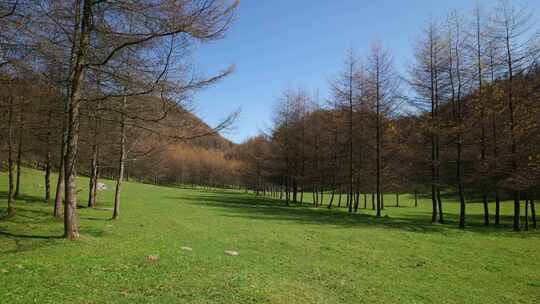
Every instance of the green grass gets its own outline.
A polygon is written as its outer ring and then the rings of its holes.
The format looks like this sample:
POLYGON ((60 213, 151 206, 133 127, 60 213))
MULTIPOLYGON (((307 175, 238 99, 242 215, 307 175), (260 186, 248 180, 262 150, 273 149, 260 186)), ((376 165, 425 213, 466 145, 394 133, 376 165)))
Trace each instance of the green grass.
MULTIPOLYGON (((17 216, 0 219, 0 303, 540 303, 540 236, 538 232, 510 233, 511 205, 504 205, 504 226, 500 228, 484 228, 481 224, 481 206, 473 203, 468 206, 470 227, 465 231, 456 230, 457 203, 445 203, 450 225, 430 225, 430 201, 422 200, 419 208, 386 208, 383 218, 376 219, 371 211, 362 210, 359 215, 350 215, 342 210, 313 209, 308 207, 285 208, 279 202, 255 197, 251 194, 228 191, 185 190, 130 183, 126 184, 120 220, 110 221, 111 210, 79 209, 81 222, 81 240, 73 242, 62 240, 62 222, 51 218, 51 208, 40 201, 42 177, 39 171, 24 170, 23 195, 16 205, 17 216), (160 255, 157 263, 148 263, 147 255, 160 255), (224 250, 238 250, 239 256, 226 256, 224 250), (193 247, 193 252, 180 250, 182 246, 193 247)), ((99 192, 99 207, 110 207, 113 196, 113 182, 106 182, 110 190, 99 192)), ((80 202, 85 202, 87 181, 80 179, 80 202)), ((3 213, 6 206, 5 192, 0 192, 0 207, 3 213)), ((6 174, 0 174, 0 190, 6 189, 6 174)), ((407 196, 402 196, 403 207, 412 203, 407 196)), ((387 195, 386 206, 393 204, 393 195, 387 195)))

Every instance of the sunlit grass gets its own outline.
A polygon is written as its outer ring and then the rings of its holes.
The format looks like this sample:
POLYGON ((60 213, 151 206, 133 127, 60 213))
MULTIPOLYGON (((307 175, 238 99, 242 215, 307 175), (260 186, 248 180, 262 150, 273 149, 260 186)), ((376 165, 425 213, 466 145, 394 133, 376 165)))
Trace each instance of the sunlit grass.
MULTIPOLYGON (((114 182, 105 181, 110 190, 100 192, 98 200, 99 210, 79 209, 81 222, 81 240, 72 242, 62 240, 62 222, 51 217, 52 209, 41 201, 43 189, 42 172, 26 170, 23 175, 23 197, 16 204, 17 216, 0 220, 0 303, 352 303, 539 303, 540 297, 540 233, 511 233, 511 204, 504 204, 504 224, 501 228, 482 227, 481 204, 468 204, 468 231, 456 229, 457 203, 445 202, 448 225, 431 225, 430 200, 421 200, 419 208, 415 208, 409 196, 401 196, 401 208, 394 208, 394 195, 385 196, 386 207, 381 218, 374 218, 373 211, 360 209, 359 214, 348 215, 344 209, 311 208, 311 197, 306 194, 304 207, 285 207, 278 201, 240 192, 178 189, 131 183, 126 185, 119 221, 110 221, 114 182), (227 256, 225 250, 238 250, 239 256, 227 256), (156 255, 160 258, 153 263, 147 260, 148 255, 156 255), (182 250, 184 246, 191 247, 193 251, 182 250)), ((80 178, 80 204, 85 203, 87 180, 80 178)), ((0 192, 0 209, 6 209, 5 192, 0 192)), ((6 174, 0 174, 0 189, 6 189, 6 174)))

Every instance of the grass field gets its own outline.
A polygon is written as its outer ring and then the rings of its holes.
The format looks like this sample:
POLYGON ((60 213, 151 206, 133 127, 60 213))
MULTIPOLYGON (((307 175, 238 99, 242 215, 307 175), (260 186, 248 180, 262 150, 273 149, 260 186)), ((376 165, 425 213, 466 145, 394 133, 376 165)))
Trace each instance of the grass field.
MULTIPOLYGON (((80 209, 81 240, 73 242, 62 240, 62 222, 51 218, 51 208, 41 201, 42 177, 39 171, 24 170, 23 175, 23 196, 16 204, 17 216, 0 219, 0 303, 540 303, 540 232, 511 233, 510 204, 504 206, 504 228, 484 228, 481 224, 481 205, 468 205, 470 227, 465 231, 456 230, 457 203, 445 203, 449 225, 430 225, 430 205, 428 200, 422 200, 419 208, 412 208, 410 199, 404 195, 401 208, 386 207, 383 218, 376 219, 371 211, 361 210, 360 214, 350 215, 342 210, 313 209, 308 206, 285 208, 278 202, 239 192, 186 190, 131 183, 126 184, 120 221, 110 221, 113 192, 113 182, 106 182, 110 190, 100 192, 98 200, 100 210, 80 209), (152 263, 146 260, 148 255, 159 255, 159 260, 152 263), (238 250, 239 256, 227 256, 225 250, 238 250), (193 251, 182 250, 183 246, 192 247, 193 251)), ((0 212, 4 212, 6 205, 6 174, 0 174, 0 212)), ((80 179, 80 200, 85 202, 87 181, 80 179)), ((393 204, 393 195, 387 195, 386 206, 393 204)))

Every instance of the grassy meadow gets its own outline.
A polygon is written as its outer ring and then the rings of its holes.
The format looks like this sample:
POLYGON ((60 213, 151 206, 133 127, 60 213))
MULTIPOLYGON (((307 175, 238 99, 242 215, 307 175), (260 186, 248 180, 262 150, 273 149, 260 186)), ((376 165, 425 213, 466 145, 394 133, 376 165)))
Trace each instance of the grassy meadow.
MULTIPOLYGON (((457 203, 447 200, 445 204, 448 225, 430 224, 430 200, 422 199, 417 209, 408 195, 401 195, 401 208, 392 207, 395 195, 387 195, 383 218, 376 218, 371 210, 360 210, 359 214, 347 214, 344 209, 311 208, 310 204, 286 208, 278 201, 240 192, 221 190, 190 190, 131 183, 126 183, 120 220, 110 221, 114 182, 105 181, 109 189, 98 193, 98 210, 80 208, 81 239, 74 242, 62 240, 62 221, 51 218, 52 207, 42 202, 43 182, 41 171, 23 170, 22 197, 16 203, 16 216, 5 218, 7 174, 0 174, 0 303, 540 303, 540 232, 511 233, 511 203, 504 203, 503 227, 482 227, 481 204, 468 204, 468 227, 466 231, 457 230, 457 203), (225 255, 226 250, 238 251, 238 256, 225 255), (156 261, 147 260, 150 255, 160 256, 156 261)), ((86 200, 87 179, 79 180, 81 206, 86 200)))

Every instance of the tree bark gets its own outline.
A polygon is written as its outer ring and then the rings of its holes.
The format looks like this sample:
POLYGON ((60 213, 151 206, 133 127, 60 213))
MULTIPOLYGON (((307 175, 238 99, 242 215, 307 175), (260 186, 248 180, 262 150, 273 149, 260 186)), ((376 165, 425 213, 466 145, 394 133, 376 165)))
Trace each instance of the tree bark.
POLYGON ((367 209, 367 194, 365 193, 363 194, 364 198, 364 209, 367 209))
POLYGON ((376 216, 379 217, 381 216, 382 203, 381 192, 381 137, 380 104, 380 95, 379 66, 377 63, 376 70, 376 187, 377 205, 376 216))
POLYGON ((127 96, 124 96, 122 103, 122 111, 121 130, 120 149, 119 168, 115 194, 114 209, 113 215, 112 219, 119 219, 120 207, 121 192, 124 176, 125 167, 126 149, 126 117, 125 113, 127 105, 127 96))
POLYGON ((64 125, 63 130, 61 147, 60 154, 60 161, 58 171, 58 176, 56 188, 55 203, 53 215, 57 218, 61 217, 61 208, 63 200, 63 192, 65 191, 64 182, 64 172, 65 174, 64 165, 64 160, 66 147, 65 143, 67 138, 67 133, 65 119, 64 117, 64 125))
POLYGON ((83 0, 82 19, 79 40, 76 44, 74 60, 71 82, 67 126, 66 154, 64 160, 65 178, 64 227, 64 237, 71 240, 79 238, 79 225, 77 213, 77 203, 76 198, 77 194, 76 181, 76 161, 78 150, 79 129, 80 121, 80 105, 83 98, 83 88, 85 79, 86 65, 86 55, 89 44, 93 1, 89 0, 83 0))
POLYGON ((525 217, 524 230, 527 231, 529 230, 529 201, 527 197, 525 199, 525 217))
POLYGON ((93 208, 97 207, 96 206, 97 183, 98 165, 98 145, 95 143, 92 148, 92 157, 90 170, 89 185, 89 192, 88 207, 93 208))
POLYGON ((531 213, 532 223, 533 229, 536 229, 537 227, 536 215, 535 208, 535 200, 533 199, 530 200, 531 213))
POLYGON ((496 205, 495 214, 495 224, 498 225, 500 224, 500 203, 501 203, 498 189, 496 189, 495 200, 496 205))
POLYGON ((14 197, 17 198, 20 196, 20 189, 21 167, 22 153, 23 145, 24 123, 23 106, 22 108, 22 104, 20 108, 19 119, 19 132, 17 156, 16 166, 17 168, 16 179, 16 183, 14 197))
POLYGON ((51 167, 51 154, 49 150, 48 150, 46 154, 45 167, 45 202, 46 204, 50 204, 51 198, 51 187, 50 183, 51 167))
POLYGON ((50 108, 47 115, 47 125, 46 142, 45 165, 45 203, 50 205, 51 195, 51 185, 50 181, 51 169, 51 148, 50 150, 51 142, 51 127, 52 113, 52 108, 50 108))
POLYGON ((10 97, 9 100, 8 126, 8 186, 7 211, 9 217, 15 215, 15 210, 13 206, 14 192, 14 178, 13 173, 14 169, 13 158, 13 113, 14 109, 13 102, 13 97, 10 97))

